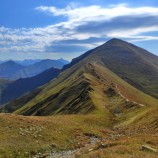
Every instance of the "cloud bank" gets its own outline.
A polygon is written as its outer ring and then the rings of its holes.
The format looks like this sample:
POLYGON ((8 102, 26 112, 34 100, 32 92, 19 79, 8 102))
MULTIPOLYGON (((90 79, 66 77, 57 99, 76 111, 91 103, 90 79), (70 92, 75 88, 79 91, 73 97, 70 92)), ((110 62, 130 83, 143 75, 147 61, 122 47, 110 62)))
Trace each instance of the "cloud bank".
POLYGON ((131 7, 126 4, 111 5, 107 7, 103 7, 95 5, 82 7, 75 4, 71 4, 64 8, 57 8, 53 6, 40 6, 35 8, 36 11, 41 12, 49 16, 56 17, 65 17, 64 21, 51 25, 39 28, 24 28, 14 29, 10 28, 0 27, 0 52, 7 52, 40 53, 52 53, 56 54, 65 53, 82 53, 87 50, 99 45, 105 42, 109 39, 114 37, 117 38, 121 38, 127 40, 131 42, 137 41, 154 40, 158 40, 158 36, 154 36, 150 35, 150 32, 158 32, 158 8, 154 7, 131 7))

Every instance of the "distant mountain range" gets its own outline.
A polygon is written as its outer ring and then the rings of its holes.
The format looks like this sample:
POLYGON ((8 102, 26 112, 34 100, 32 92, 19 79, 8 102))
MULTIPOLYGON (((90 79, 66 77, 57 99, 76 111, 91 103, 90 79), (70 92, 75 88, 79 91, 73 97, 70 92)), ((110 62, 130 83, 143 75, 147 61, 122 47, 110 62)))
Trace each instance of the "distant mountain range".
MULTIPOLYGON (((27 60, 17 61, 19 60, 15 61, 13 61, 24 66, 32 65, 36 63, 43 61, 42 60, 42 59, 34 59, 35 60, 31 59, 25 59, 27 60)), ((70 62, 62 58, 59 59, 54 60, 52 61, 57 61, 62 63, 67 64, 70 62)), ((48 60, 47 59, 43 59, 43 60, 48 60)), ((51 58, 50 60, 52 60, 51 58)), ((0 63, 1 63, 1 62, 0 61, 0 63)))
POLYGON ((47 59, 43 59, 45 60, 33 60, 15 61, 7 61, 0 64, 0 78, 11 79, 16 80, 14 79, 25 78, 36 76, 36 75, 41 73, 46 70, 51 68, 52 67, 60 69, 66 64, 69 63, 69 62, 63 59, 53 60, 47 59))
MULTIPOLYGON (((14 62, 24 66, 32 65, 39 62, 43 60, 48 60, 46 59, 27 59, 23 60, 3 60, 5 61, 0 60, 0 64, 8 61, 14 61, 14 62)), ((62 58, 59 59, 51 59, 49 60, 54 60, 67 64, 70 62, 62 58)))
POLYGON ((17 60, 13 61, 24 66, 32 65, 41 61, 41 59, 35 59, 33 60, 29 59, 25 59, 27 60, 17 61, 19 60, 15 61, 17 60))

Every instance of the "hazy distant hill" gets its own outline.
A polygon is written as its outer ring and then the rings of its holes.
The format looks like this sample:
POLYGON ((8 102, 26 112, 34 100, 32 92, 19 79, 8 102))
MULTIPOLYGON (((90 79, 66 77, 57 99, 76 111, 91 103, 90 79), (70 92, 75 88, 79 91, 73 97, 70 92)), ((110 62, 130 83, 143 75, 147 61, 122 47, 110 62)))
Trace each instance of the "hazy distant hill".
POLYGON ((1 64, 5 61, 0 61, 0 65, 1 64))
POLYGON ((49 69, 36 76, 28 78, 20 79, 17 80, 13 82, 6 84, 4 89, 2 90, 1 95, 1 104, 17 98, 27 92, 34 90, 34 89, 47 83, 51 80, 58 76, 59 72, 60 74, 60 69, 52 68, 49 69))
POLYGON ((26 78, 36 76, 36 75, 41 73, 46 70, 52 68, 52 67, 61 69, 65 64, 66 61, 54 60, 46 59, 38 62, 37 60, 35 61, 31 61, 32 62, 36 62, 33 64, 31 64, 30 61, 25 61, 24 61, 23 65, 22 63, 20 64, 14 61, 8 61, 1 64, 0 65, 0 78, 13 79, 26 78))
POLYGON ((1 64, 0 65, 0 78, 4 78, 13 79, 16 72, 17 72, 25 68, 25 66, 23 66, 14 62, 15 61, 9 61, 5 62, 1 64))
POLYGON ((59 61, 65 64, 71 63, 70 62, 62 58, 56 60, 59 61))
POLYGON ((27 66, 32 65, 41 61, 41 59, 35 59, 33 60, 29 59, 27 59, 25 60, 20 61, 20 60, 15 61, 15 62, 24 66, 27 66))
POLYGON ((52 67, 61 69, 65 64, 64 63, 60 61, 54 60, 44 59, 46 60, 43 60, 39 62, 32 65, 28 66, 25 68, 15 73, 14 76, 16 78, 26 78, 34 76, 52 67))

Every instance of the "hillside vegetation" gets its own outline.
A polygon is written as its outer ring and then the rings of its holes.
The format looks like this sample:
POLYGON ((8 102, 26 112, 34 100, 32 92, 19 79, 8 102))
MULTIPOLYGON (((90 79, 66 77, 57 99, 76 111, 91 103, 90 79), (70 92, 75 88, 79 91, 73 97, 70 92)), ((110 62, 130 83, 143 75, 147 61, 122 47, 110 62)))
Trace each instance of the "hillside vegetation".
POLYGON ((118 39, 114 39, 73 60, 69 65, 65 66, 59 76, 48 83, 48 84, 38 88, 34 91, 17 99, 1 108, 1 112, 9 112, 13 114, 0 114, 0 139, 2 140, 0 144, 0 155, 7 157, 34 157, 62 158, 125 158, 129 157, 140 158, 156 158, 158 150, 158 121, 157 112, 158 114, 157 85, 157 57, 140 48, 118 39))

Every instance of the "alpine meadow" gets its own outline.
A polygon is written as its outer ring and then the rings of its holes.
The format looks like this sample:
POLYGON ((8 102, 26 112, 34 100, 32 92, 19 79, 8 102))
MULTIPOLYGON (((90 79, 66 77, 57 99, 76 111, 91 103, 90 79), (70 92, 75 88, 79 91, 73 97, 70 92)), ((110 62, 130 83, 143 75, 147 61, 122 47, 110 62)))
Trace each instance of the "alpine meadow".
POLYGON ((1 0, 0 5, 0 119, 0 158, 158 158, 158 2, 155 0, 147 1, 147 0, 135 2, 130 0, 115 0, 110 1, 98 0, 77 1, 73 0, 63 1, 55 1, 46 0, 32 1, 16 0, 12 1, 6 0, 1 0))

